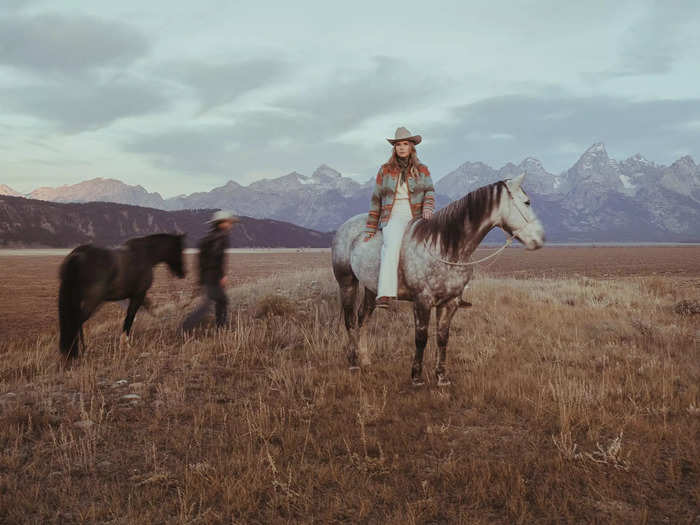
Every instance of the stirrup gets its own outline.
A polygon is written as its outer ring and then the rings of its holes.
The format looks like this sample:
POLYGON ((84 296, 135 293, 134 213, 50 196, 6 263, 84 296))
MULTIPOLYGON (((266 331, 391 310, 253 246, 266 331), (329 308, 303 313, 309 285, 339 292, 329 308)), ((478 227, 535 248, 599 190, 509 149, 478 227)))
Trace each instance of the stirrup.
POLYGON ((385 309, 389 308, 391 302, 391 298, 386 296, 382 296, 376 300, 375 305, 376 308, 381 308, 385 309))

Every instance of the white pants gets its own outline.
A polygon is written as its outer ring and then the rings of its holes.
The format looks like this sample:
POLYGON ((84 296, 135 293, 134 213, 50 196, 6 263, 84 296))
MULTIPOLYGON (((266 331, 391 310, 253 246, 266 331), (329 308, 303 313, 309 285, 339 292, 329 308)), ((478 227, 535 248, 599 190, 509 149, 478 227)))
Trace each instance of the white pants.
POLYGON ((393 204, 390 218, 386 226, 382 229, 383 239, 377 297, 396 297, 398 286, 398 270, 401 242, 407 224, 412 218, 410 205, 408 199, 397 199, 393 204))

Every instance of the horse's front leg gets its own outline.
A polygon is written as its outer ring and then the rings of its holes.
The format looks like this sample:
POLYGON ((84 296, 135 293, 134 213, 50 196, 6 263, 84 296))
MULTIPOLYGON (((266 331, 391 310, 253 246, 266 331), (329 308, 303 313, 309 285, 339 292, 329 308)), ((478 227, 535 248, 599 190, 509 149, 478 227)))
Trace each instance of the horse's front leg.
POLYGON ((431 305, 430 301, 418 296, 413 303, 415 327, 415 344, 416 348, 411 373, 411 378, 415 386, 419 386, 423 384, 422 373, 422 366, 424 351, 427 343, 429 322, 430 318, 431 305))
POLYGON ((446 350, 448 342, 451 322, 454 315, 461 303, 461 296, 447 302, 437 307, 436 312, 437 332, 436 337, 437 341, 438 353, 436 372, 438 386, 445 386, 451 383, 446 377, 445 365, 446 357, 446 350))
POLYGON ((136 314, 138 310, 143 303, 145 298, 145 293, 131 296, 130 300, 123 326, 122 340, 128 340, 131 330, 132 325, 136 314))

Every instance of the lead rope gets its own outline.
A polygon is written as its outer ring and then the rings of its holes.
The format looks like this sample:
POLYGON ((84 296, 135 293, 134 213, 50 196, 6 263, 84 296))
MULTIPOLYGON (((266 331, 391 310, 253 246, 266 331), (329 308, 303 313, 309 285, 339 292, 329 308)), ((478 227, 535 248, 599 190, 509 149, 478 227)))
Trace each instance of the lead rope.
POLYGON ((481 263, 494 257, 501 253, 501 252, 512 244, 513 237, 511 235, 506 241, 503 246, 493 253, 481 259, 475 261, 463 262, 456 262, 447 260, 440 257, 432 253, 432 252, 428 246, 426 241, 424 241, 424 245, 428 253, 435 259, 445 264, 456 266, 469 266, 481 263))

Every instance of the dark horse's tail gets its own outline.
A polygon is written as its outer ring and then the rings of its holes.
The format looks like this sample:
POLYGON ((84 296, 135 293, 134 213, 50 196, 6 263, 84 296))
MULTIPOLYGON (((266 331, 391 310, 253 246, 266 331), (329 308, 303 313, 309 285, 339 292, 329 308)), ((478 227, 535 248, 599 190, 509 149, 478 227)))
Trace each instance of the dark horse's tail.
POLYGON ((82 294, 80 278, 80 273, 82 253, 70 253, 62 264, 60 270, 60 284, 58 301, 60 336, 59 347, 61 352, 70 358, 77 357, 79 352, 79 342, 82 323, 82 315, 81 306, 82 294))

